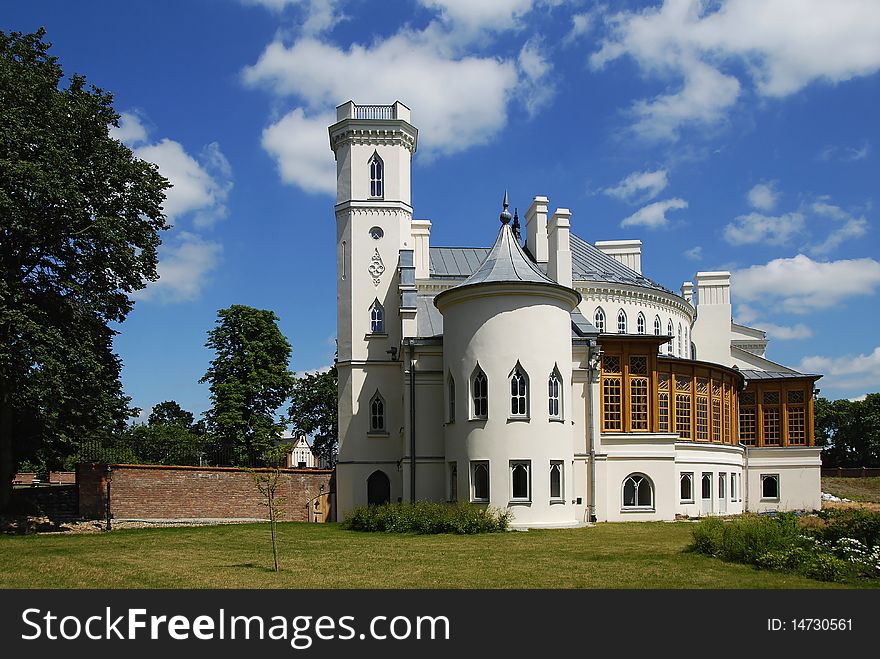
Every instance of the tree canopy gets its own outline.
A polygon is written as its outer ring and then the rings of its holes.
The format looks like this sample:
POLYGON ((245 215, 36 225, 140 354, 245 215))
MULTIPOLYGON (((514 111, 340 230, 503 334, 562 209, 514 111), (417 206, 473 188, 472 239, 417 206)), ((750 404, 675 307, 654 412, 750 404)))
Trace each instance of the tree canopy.
POLYGON ((296 379, 293 389, 291 403, 288 413, 294 434, 305 434, 313 437, 313 452, 323 465, 332 465, 338 448, 338 426, 337 369, 335 363, 328 371, 320 373, 311 373, 296 379))
POLYGON ((157 252, 161 230, 169 228, 161 209, 168 183, 155 166, 140 159, 108 132, 120 119, 112 104, 112 95, 75 74, 65 84, 63 71, 40 30, 32 34, 0 32, 0 259, 0 510, 8 504, 15 465, 22 460, 40 460, 52 467, 78 443, 119 431, 131 411, 119 379, 121 363, 111 344, 115 331, 108 324, 122 322, 132 307, 131 294, 157 278, 157 252))
POLYGON ((816 444, 823 447, 823 467, 880 467, 880 392, 867 395, 863 400, 851 400, 843 399, 831 401, 820 397, 815 404, 815 416, 816 444))
POLYGON ((285 426, 284 420, 276 418, 276 410, 289 398, 293 385, 293 375, 288 367, 292 347, 277 326, 278 317, 273 312, 242 305, 234 305, 219 311, 215 327, 208 334, 206 346, 214 350, 216 355, 200 382, 209 384, 212 407, 204 414, 208 430, 223 447, 234 451, 239 464, 250 466, 262 460, 268 450, 276 444, 285 426))

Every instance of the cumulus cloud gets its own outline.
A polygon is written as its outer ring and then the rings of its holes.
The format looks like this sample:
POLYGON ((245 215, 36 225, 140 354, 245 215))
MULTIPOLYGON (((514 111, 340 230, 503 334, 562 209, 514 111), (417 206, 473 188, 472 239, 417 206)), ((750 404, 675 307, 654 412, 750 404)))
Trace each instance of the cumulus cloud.
POLYGON ((779 340, 791 340, 804 339, 812 337, 813 333, 811 329, 803 323, 799 323, 792 326, 784 326, 771 323, 759 322, 758 324, 762 330, 765 330, 770 337, 779 340))
POLYGON ((654 171, 634 172, 623 179, 615 186, 602 190, 605 194, 622 200, 631 201, 637 200, 646 201, 655 197, 668 186, 667 169, 660 169, 654 171))
POLYGON ((549 75, 552 69, 552 65, 542 52, 538 38, 532 38, 524 44, 519 54, 517 62, 518 68, 522 75, 519 87, 519 95, 523 98, 526 109, 530 117, 535 116, 539 110, 549 104, 555 94, 555 87, 549 79, 549 75))
POLYGON ((648 228, 658 228, 668 226, 669 222, 666 214, 671 210, 683 209, 688 207, 687 201, 679 198, 673 198, 666 200, 652 203, 638 210, 637 212, 626 218, 620 224, 621 227, 637 226, 644 226, 648 228))
POLYGON ((868 354, 846 355, 838 357, 814 356, 805 357, 801 362, 798 368, 801 372, 810 373, 824 374, 823 388, 829 388, 850 390, 855 389, 867 389, 874 392, 880 389, 880 345, 868 354))
POLYGON ((180 232, 169 242, 165 243, 160 247, 158 268, 159 279, 133 295, 136 300, 154 300, 162 302, 185 302, 198 298, 207 281, 209 275, 218 265, 222 247, 219 243, 207 240, 196 234, 188 232, 180 232))
POLYGON ((805 218, 803 214, 795 212, 776 216, 769 216, 758 213, 751 213, 736 217, 733 222, 726 225, 723 231, 724 238, 730 245, 762 244, 773 245, 782 245, 788 242, 791 237, 803 231, 805 224, 805 218))
POLYGON ((698 261, 702 260, 703 256, 703 250, 702 246, 694 246, 683 253, 685 257, 689 260, 694 261, 698 261))
POLYGON ((839 225, 831 231, 823 242, 810 247, 810 252, 819 255, 824 255, 831 252, 841 245, 844 241, 862 237, 868 232, 869 224, 864 216, 856 217, 838 206, 820 200, 813 203, 811 207, 814 213, 823 217, 829 218, 839 225))
POLYGON ((292 7, 300 9, 303 15, 299 23, 303 34, 317 34, 329 30, 345 18, 339 8, 343 0, 241 0, 247 5, 262 6, 277 13, 281 13, 287 8, 292 7))
POLYGON ((763 211, 771 211, 775 206, 778 198, 778 194, 774 187, 774 183, 759 183, 752 187, 747 194, 748 201, 751 206, 763 211))
POLYGON ((816 261, 805 255, 799 253, 796 257, 775 259, 764 265, 757 265, 732 272, 732 287, 738 299, 793 313, 806 313, 833 306, 850 297, 874 294, 880 283, 880 262, 871 258, 831 261, 816 261))
POLYGON ((207 144, 198 161, 187 152, 179 142, 166 138, 157 143, 137 147, 134 151, 137 156, 157 165, 161 174, 170 180, 172 187, 167 191, 163 209, 170 221, 183 214, 195 212, 194 221, 197 226, 207 226, 224 217, 227 212, 225 203, 232 185, 230 165, 216 143, 207 144))
POLYGON ((536 1, 532 0, 418 0, 425 7, 436 9, 440 12, 442 19, 453 24, 459 29, 474 33, 481 30, 501 31, 517 27, 522 19, 532 8, 536 1))
POLYGON ((334 194, 336 189, 336 175, 335 162, 327 140, 327 127, 335 122, 335 113, 323 113, 312 116, 306 116, 302 108, 297 108, 266 128, 262 135, 262 146, 277 162, 282 180, 296 185, 308 192, 334 194))
POLYGON ((581 14, 576 14, 572 16, 572 26, 570 30, 563 39, 563 44, 568 44, 578 40, 587 34, 593 27, 595 20, 592 13, 583 13, 581 14))
POLYGON ((597 69, 618 58, 632 57, 645 74, 679 85, 677 89, 652 99, 637 101, 632 110, 635 116, 634 130, 645 137, 655 139, 676 138, 682 126, 691 123, 715 124, 724 118, 739 97, 743 83, 750 83, 758 94, 767 97, 783 97, 796 92, 815 81, 836 83, 880 71, 880 41, 877 37, 877 27, 880 22, 880 5, 873 0, 841 0, 831 3, 821 0, 731 0, 709 3, 696 0, 667 0, 658 8, 605 16, 611 31, 589 61, 597 69))
POLYGON ((110 136, 124 143, 130 147, 147 141, 147 131, 138 115, 132 112, 122 112, 118 121, 119 125, 110 127, 110 136))

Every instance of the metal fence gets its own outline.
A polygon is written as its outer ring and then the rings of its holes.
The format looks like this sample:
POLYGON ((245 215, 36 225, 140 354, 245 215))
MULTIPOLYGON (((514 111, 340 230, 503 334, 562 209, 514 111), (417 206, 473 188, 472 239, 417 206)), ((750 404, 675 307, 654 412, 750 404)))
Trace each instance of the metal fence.
POLYGON ((871 477, 880 477, 880 468, 868 467, 846 468, 848 467, 823 467, 820 474, 824 477, 866 478, 871 477))

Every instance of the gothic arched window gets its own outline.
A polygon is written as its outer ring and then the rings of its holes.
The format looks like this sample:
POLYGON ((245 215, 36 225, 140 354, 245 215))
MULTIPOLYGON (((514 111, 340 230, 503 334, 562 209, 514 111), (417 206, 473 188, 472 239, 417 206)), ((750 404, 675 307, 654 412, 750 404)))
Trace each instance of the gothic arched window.
POLYGON ((370 196, 376 198, 381 198, 384 194, 384 163, 376 151, 369 160, 370 174, 370 196))
POLYGON ((510 387, 510 417, 528 417, 528 377, 518 362, 509 377, 510 387))
POLYGON ((625 312, 621 309, 618 314, 617 321, 617 330, 619 334, 627 334, 627 317, 625 312))
POLYGON ((597 330, 601 333, 605 333, 605 316, 604 312, 601 307, 598 307, 595 312, 594 317, 594 324, 597 330))
MULTIPOLYGON (((656 315, 654 321, 654 333, 656 336, 660 336, 662 331, 662 323, 660 319, 659 315, 656 315)), ((658 352, 662 355, 662 343, 658 348, 658 352)))
POLYGON ((625 479, 623 486, 623 508, 653 508, 653 487, 651 482, 644 474, 632 474, 625 479))
POLYGON ((640 311, 637 318, 637 333, 641 335, 646 334, 646 322, 644 314, 640 311))
POLYGON ((563 419, 562 394, 562 379, 558 369, 554 367, 553 371, 550 375, 548 381, 548 412, 551 419, 563 419))
POLYGON ((370 401, 370 432, 376 433, 385 431, 386 426, 385 409, 385 402, 381 395, 377 390, 370 401))
POLYGON ((483 419, 487 418, 488 406, 488 386, 487 377, 478 364, 471 378, 472 417, 472 418, 483 419))
POLYGON ((677 340, 678 338, 677 348, 678 356, 681 357, 683 356, 682 333, 682 327, 680 323, 678 325, 678 329, 677 340))
POLYGON ((672 320, 670 319, 667 325, 667 334, 669 338, 667 345, 667 354, 671 356, 673 352, 674 328, 672 320))
POLYGON ((370 332, 376 334, 380 334, 385 332, 384 319, 384 308, 376 298, 370 308, 370 332))

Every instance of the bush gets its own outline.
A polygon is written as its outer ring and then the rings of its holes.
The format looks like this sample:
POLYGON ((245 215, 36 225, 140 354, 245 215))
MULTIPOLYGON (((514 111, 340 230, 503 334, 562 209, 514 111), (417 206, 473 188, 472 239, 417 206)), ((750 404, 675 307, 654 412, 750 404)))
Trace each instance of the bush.
POLYGON ((820 539, 829 543, 834 543, 844 538, 856 539, 870 550, 880 546, 880 513, 857 508, 855 509, 837 509, 822 511, 819 515, 826 523, 814 531, 815 535, 820 539))
POLYGON ((478 507, 465 503, 437 503, 425 501, 418 501, 413 503, 388 503, 380 505, 361 506, 353 510, 342 523, 343 528, 356 531, 428 534, 437 534, 446 533, 465 534, 488 533, 508 530, 511 515, 509 511, 478 507))
POLYGON ((735 562, 757 564, 758 558, 769 552, 787 548, 798 544, 800 535, 797 517, 792 513, 784 513, 772 517, 744 516, 738 520, 727 521, 713 517, 701 520, 694 529, 690 550, 735 562))

